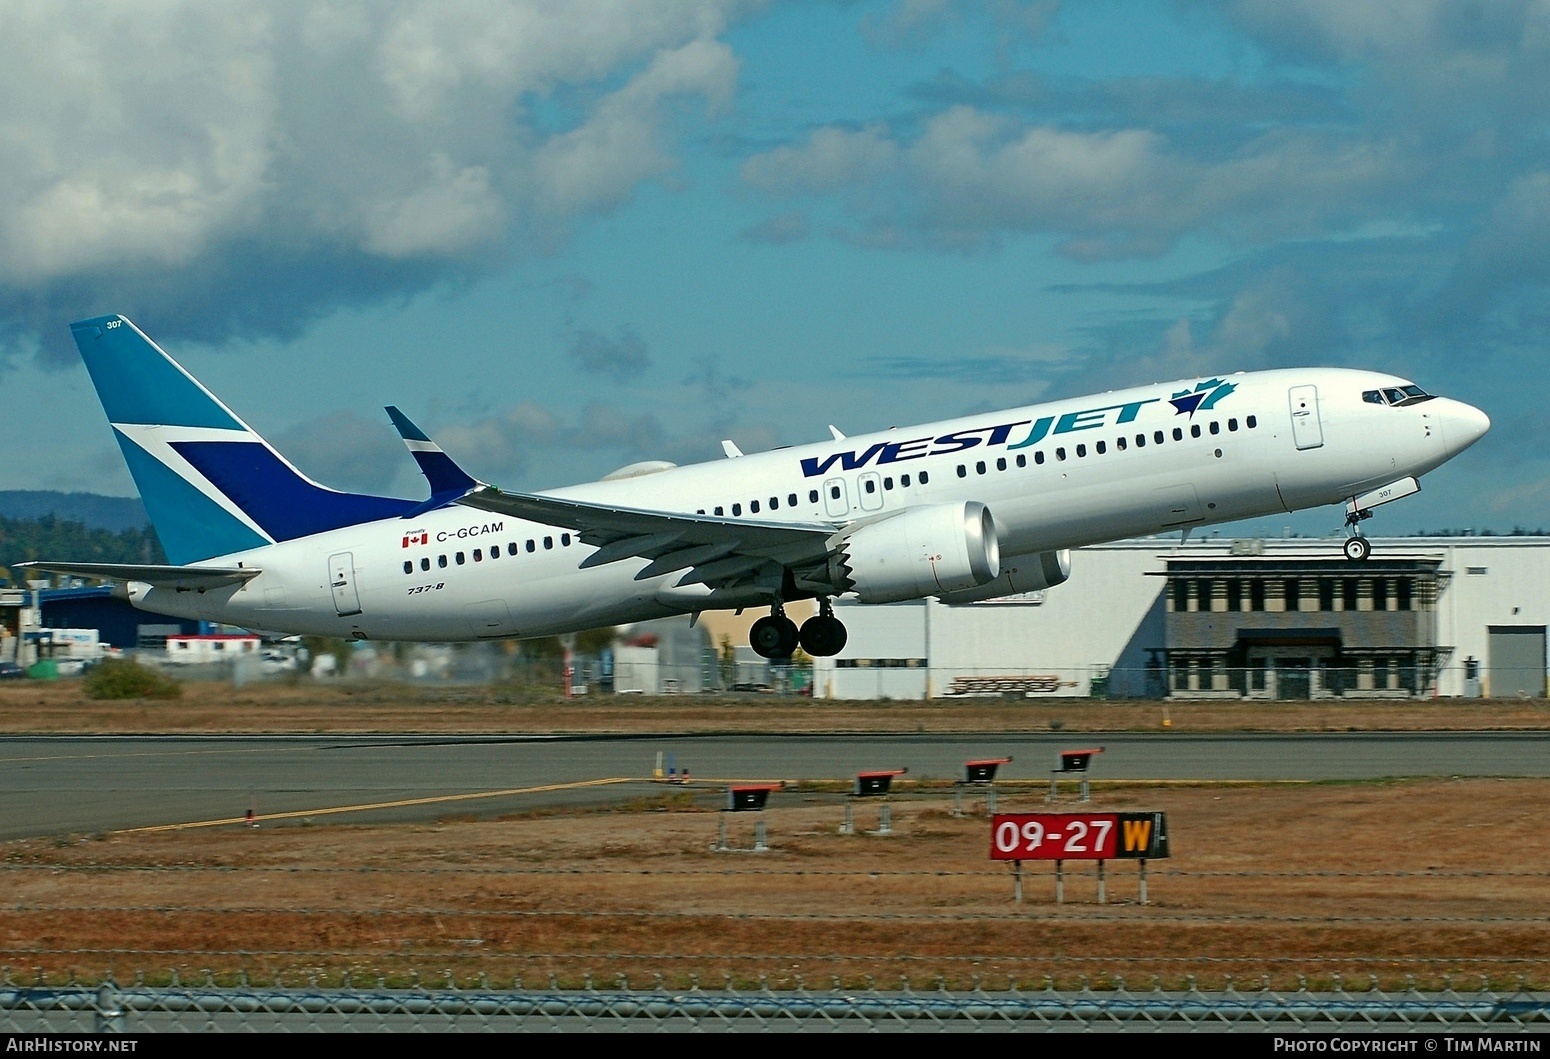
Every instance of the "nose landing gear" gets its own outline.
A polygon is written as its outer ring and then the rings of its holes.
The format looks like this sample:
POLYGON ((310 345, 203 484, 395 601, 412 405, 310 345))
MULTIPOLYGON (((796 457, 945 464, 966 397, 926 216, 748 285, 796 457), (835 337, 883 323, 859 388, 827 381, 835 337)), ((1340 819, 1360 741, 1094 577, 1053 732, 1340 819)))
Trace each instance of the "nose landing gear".
POLYGON ((1345 520, 1348 534, 1343 546, 1344 555, 1350 562, 1363 562, 1369 558, 1371 551, 1370 542, 1360 533, 1359 522, 1372 516, 1372 510, 1355 508, 1354 503, 1349 504, 1345 520))

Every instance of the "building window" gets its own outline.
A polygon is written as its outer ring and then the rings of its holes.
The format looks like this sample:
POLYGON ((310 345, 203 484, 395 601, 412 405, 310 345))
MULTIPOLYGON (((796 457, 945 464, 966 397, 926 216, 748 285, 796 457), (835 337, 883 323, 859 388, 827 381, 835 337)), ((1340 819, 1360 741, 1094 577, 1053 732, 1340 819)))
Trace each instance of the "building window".
POLYGON ((1396 609, 1403 611, 1408 611, 1412 609, 1413 580, 1406 578, 1396 580, 1396 609))
POLYGON ((1373 610, 1388 610, 1388 583, 1386 578, 1376 578, 1372 580, 1373 610))
POLYGON ((1319 611, 1335 611, 1335 582, 1328 578, 1321 578, 1318 583, 1319 591, 1319 611))
POLYGON ((1236 612, 1242 610, 1242 583, 1240 579, 1234 578, 1226 581, 1226 599, 1227 611, 1236 612))
POLYGON ((1342 583, 1342 609, 1348 611, 1355 611, 1358 607, 1358 581, 1354 578, 1345 578, 1342 583))
POLYGON ((1300 585, 1296 579, 1286 579, 1283 587, 1286 611, 1295 611, 1299 609, 1299 601, 1300 585))
POLYGON ((1250 581, 1249 587, 1250 611, 1265 611, 1265 582, 1255 579, 1250 581))

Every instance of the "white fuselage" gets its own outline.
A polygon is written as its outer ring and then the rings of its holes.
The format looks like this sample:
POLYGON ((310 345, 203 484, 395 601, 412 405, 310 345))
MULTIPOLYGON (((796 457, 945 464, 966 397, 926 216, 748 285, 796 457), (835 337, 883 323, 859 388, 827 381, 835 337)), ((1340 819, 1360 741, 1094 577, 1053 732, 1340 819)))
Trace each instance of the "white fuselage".
MULTIPOLYGON (((1438 466, 1479 437, 1484 416, 1469 406, 1440 397, 1400 407, 1365 402, 1363 392, 1404 383, 1390 375, 1345 369, 1261 371, 1224 377, 1191 413, 1172 404, 1184 384, 1144 387, 745 456, 557 490, 548 495, 628 508, 840 527, 883 518, 917 506, 979 500, 993 515, 1003 559, 1333 503, 1438 466)), ((414 517, 367 523, 212 559, 208 566, 257 566, 263 573, 241 585, 201 593, 131 584, 131 599, 145 609, 270 631, 391 640, 450 641, 547 635, 727 606, 677 572, 636 580, 647 561, 629 558, 584 569, 581 564, 594 551, 571 531, 455 505, 414 517)))

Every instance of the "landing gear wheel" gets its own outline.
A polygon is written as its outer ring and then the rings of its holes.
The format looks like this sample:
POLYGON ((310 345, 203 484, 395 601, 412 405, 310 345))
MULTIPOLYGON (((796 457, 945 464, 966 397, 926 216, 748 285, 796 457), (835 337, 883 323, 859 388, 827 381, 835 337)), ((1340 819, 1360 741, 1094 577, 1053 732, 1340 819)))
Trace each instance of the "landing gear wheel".
POLYGON ((782 614, 763 617, 754 622, 750 629, 750 645, 757 655, 769 659, 782 659, 789 658, 798 644, 798 631, 795 623, 782 614))
POLYGON ((1345 556, 1350 562, 1361 562, 1367 560, 1371 552, 1371 547, 1366 538, 1358 535, 1350 537, 1345 541, 1343 548, 1345 556))
POLYGON ((839 653, 847 643, 848 633, 843 623, 831 615, 822 614, 807 620, 802 626, 800 632, 800 644, 806 653, 815 657, 828 657, 839 653))

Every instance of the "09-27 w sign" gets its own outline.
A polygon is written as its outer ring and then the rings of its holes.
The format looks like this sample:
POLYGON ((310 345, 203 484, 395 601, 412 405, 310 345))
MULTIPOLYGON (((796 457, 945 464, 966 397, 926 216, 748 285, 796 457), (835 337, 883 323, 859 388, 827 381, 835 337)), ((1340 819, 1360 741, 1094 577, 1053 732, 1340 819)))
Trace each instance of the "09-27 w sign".
POLYGON ((1165 814, 1161 812, 1125 812, 1121 813, 1021 813, 997 814, 992 817, 991 860, 1097 860, 1165 858, 1169 856, 1165 814))

